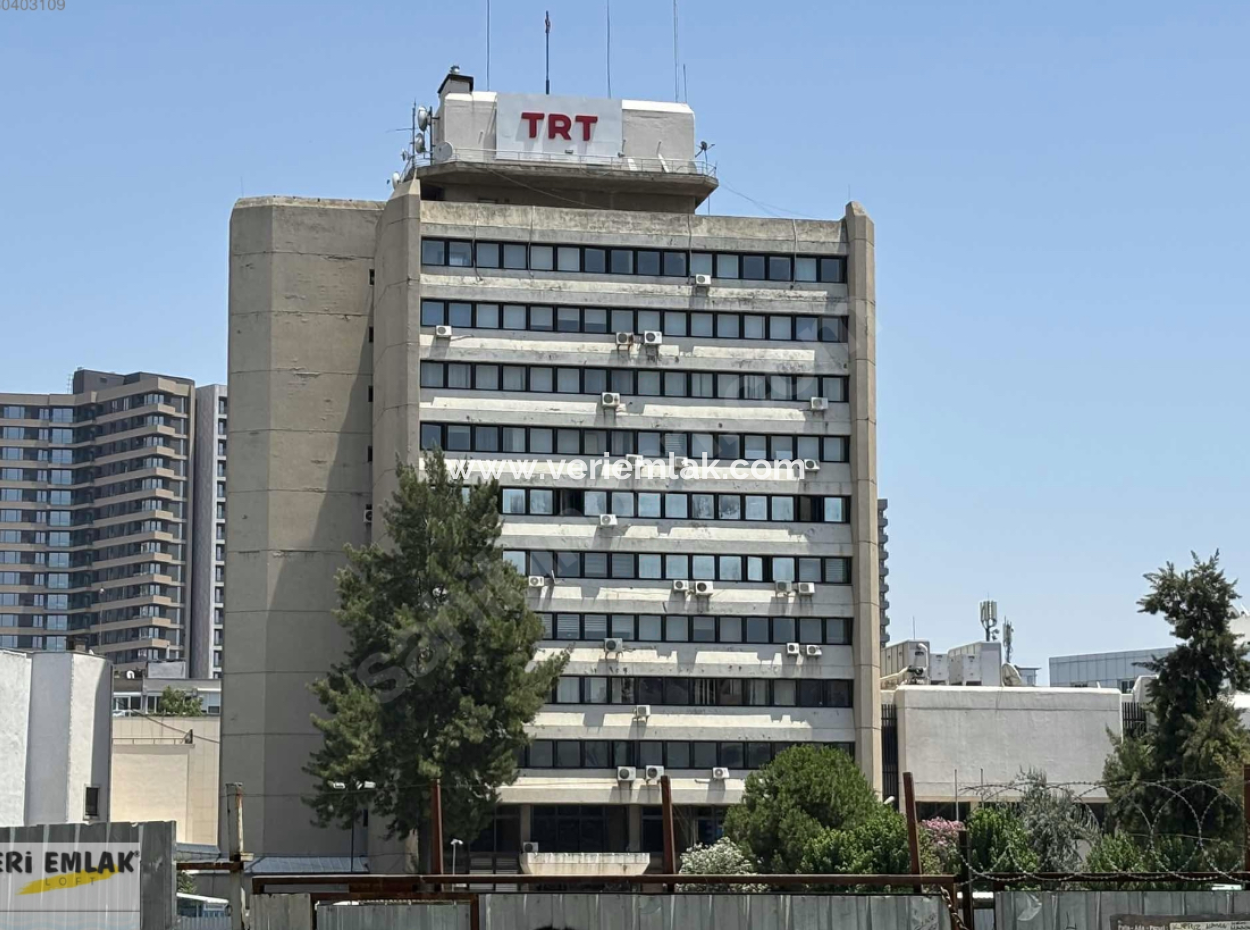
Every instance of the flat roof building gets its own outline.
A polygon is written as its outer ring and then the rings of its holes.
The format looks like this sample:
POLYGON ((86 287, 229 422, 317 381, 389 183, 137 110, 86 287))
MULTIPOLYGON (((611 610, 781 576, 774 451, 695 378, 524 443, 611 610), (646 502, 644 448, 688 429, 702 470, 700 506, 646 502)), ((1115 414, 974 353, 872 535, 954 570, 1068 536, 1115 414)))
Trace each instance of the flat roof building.
POLYGON ((516 783, 503 789, 498 824, 472 847, 476 862, 499 863, 530 840, 553 852, 647 852, 657 836, 659 787, 645 769, 663 765, 698 838, 714 838, 725 806, 739 800, 746 775, 795 742, 828 744, 851 751, 873 786, 881 787, 878 505, 876 471, 874 226, 858 203, 830 221, 708 216, 694 212, 716 185, 713 171, 694 158, 693 112, 681 104, 482 93, 463 74, 444 81, 427 162, 405 171, 386 203, 276 197, 241 199, 231 219, 227 529, 222 783, 241 782, 248 797, 248 845, 259 855, 347 855, 349 835, 315 828, 299 796, 311 787, 302 767, 322 740, 308 719, 321 711, 307 685, 343 655, 346 638, 333 617, 344 546, 380 538, 383 523, 365 518, 397 489, 395 462, 416 462, 424 449, 442 448, 450 459, 537 464, 503 473, 501 499, 504 556, 531 580, 532 605, 548 626, 539 652, 572 651, 565 677, 532 726, 534 738, 516 783), (642 476, 571 478, 558 464, 604 456, 720 460, 720 474, 681 477, 664 465, 642 476), (781 460, 803 463, 789 471, 767 467, 781 460))
POLYGON ((1153 674, 1140 664, 1163 657, 1172 651, 1171 647, 1163 647, 1156 649, 1147 649, 1051 657, 1049 661, 1050 686, 1055 687, 1104 687, 1117 689, 1123 693, 1131 693, 1138 677, 1153 674))

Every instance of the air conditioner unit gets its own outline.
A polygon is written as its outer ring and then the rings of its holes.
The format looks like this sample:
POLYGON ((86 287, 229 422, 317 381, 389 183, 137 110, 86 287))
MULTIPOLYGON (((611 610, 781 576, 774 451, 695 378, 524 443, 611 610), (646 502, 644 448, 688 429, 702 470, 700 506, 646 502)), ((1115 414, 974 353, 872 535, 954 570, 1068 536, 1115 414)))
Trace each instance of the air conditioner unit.
POLYGON ((663 776, 665 771, 664 766, 660 765, 647 765, 645 771, 645 778, 649 781, 658 779, 663 776))
POLYGON ((714 767, 711 772, 711 778, 715 781, 726 781, 730 776, 730 772, 728 768, 724 767, 714 767))
POLYGON ((798 595, 806 597, 814 596, 815 592, 815 584, 811 582, 800 582, 796 584, 796 590, 798 595))
POLYGON ((634 717, 637 719, 648 719, 651 715, 651 705, 636 705, 634 708, 634 717))
POLYGON ((365 507, 363 515, 363 522, 370 525, 373 521, 373 509, 371 505, 365 507))
POLYGON ((613 514, 599 514, 599 527, 614 527, 618 525, 618 517, 613 514))
POLYGON ((694 284, 698 287, 709 287, 712 283, 712 276, 708 274, 696 274, 694 277, 694 284))
POLYGON ((542 576, 536 576, 532 575, 528 577, 528 586, 531 588, 541 588, 545 586, 545 578, 542 576))
POLYGON ((620 638, 605 638, 604 643, 604 647, 605 653, 611 654, 616 653, 621 653, 624 649, 624 640, 620 638))
POLYGON ((715 586, 713 582, 709 581, 696 581, 694 584, 694 591, 696 595, 703 596, 709 595, 715 592, 715 586))
POLYGON ((680 593, 690 593, 690 582, 685 580, 675 580, 672 584, 672 591, 680 593))
POLYGON ((813 411, 826 411, 828 408, 828 400, 823 397, 812 397, 810 400, 810 409, 813 411))
POLYGON ((619 393, 613 392, 605 392, 601 394, 601 405, 606 408, 616 408, 620 406, 621 402, 621 397, 619 393))
POLYGON ((801 647, 799 643, 795 642, 786 643, 786 656, 799 656, 801 653, 801 647))
POLYGON ((618 782, 624 782, 633 783, 637 778, 637 771, 635 767, 629 766, 622 766, 617 768, 616 775, 618 782))
POLYGON ((803 459, 802 464, 804 471, 812 472, 816 472, 820 470, 820 464, 817 460, 811 459, 803 459))
POLYGON ((778 581, 774 583, 775 593, 782 594, 789 594, 793 592, 794 586, 792 582, 788 581, 778 581))
POLYGON ((535 854, 539 852, 539 844, 536 842, 528 841, 522 843, 522 854, 535 854))
POLYGON ((823 653, 821 646, 812 644, 807 644, 804 649, 804 653, 807 657, 812 658, 820 657, 823 653))
POLYGON ((451 338, 453 334, 453 328, 449 325, 439 325, 435 327, 435 334, 436 338, 451 338))
POLYGON ((643 335, 644 344, 648 346, 658 346, 663 344, 663 334, 659 331, 646 331, 643 335))
POLYGON ((634 340, 634 334, 626 332, 617 332, 615 336, 616 345, 619 347, 627 347, 633 344, 634 340))

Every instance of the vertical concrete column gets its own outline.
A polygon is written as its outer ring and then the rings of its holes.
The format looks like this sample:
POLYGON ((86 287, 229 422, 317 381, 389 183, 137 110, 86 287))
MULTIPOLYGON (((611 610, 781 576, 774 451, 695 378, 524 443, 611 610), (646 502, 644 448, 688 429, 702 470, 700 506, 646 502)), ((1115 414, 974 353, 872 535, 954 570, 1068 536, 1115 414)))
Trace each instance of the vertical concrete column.
POLYGON ((628 808, 628 852, 642 852, 642 806, 637 804, 631 804, 628 808))
POLYGON ((532 840, 532 805, 528 804, 520 804, 519 821, 519 832, 521 844, 532 840))
POLYGON ((851 514, 853 591, 855 691, 854 695, 857 756, 862 772, 879 792, 882 787, 880 684, 879 586, 876 441, 875 258, 874 224, 859 203, 848 203, 844 219, 850 249, 847 272, 849 313, 849 400, 852 426, 851 445, 852 506, 851 514))
POLYGON ((378 228, 374 290, 373 403, 373 505, 377 516, 373 524, 373 539, 380 540, 384 528, 380 517, 381 509, 397 488, 396 459, 409 464, 418 460, 420 455, 419 387, 421 242, 421 198, 418 180, 398 185, 385 206, 378 228))

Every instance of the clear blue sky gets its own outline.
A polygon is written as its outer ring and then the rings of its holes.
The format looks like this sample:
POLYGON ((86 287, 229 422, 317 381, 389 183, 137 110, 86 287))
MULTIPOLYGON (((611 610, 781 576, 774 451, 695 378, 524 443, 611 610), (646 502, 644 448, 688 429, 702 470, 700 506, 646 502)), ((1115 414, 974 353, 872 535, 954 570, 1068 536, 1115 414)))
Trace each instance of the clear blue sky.
MULTIPOLYGON (((1250 132, 1248 120, 1250 5, 1238 3, 748 3, 737 0, 681 0, 680 41, 690 100, 726 184, 767 204, 815 217, 839 217, 850 190, 878 222, 880 490, 891 499, 891 611, 896 635, 915 629, 942 649, 977 636, 977 601, 991 595, 1017 626, 1018 662, 1044 665, 1047 655, 1168 643, 1164 624, 1135 614, 1147 569, 1219 547, 1250 589, 1247 409, 1250 398, 1250 132)), ((239 192, 384 199, 412 98, 429 101, 452 61, 485 83, 485 0, 444 3, 174 3, 67 0, 63 12, 0 12, 0 391, 62 390, 74 366, 171 371, 205 382, 225 380, 228 215, 239 192)), ((541 91, 543 9, 551 9, 553 91, 604 95, 604 3, 587 0, 494 0, 492 89, 541 91)), ((670 100, 673 89, 671 4, 666 0, 615 0, 613 12, 614 95, 670 100)), ((723 189, 712 199, 715 212, 760 214, 756 205, 723 189)))

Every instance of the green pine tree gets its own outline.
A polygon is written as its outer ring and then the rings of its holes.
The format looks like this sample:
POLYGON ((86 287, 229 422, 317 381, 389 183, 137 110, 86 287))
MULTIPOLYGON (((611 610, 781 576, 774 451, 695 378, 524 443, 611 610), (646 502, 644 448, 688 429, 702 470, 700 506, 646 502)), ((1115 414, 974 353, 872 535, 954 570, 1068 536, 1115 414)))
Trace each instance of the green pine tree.
POLYGON ((450 478, 441 452, 426 456, 423 476, 414 467, 398 465, 399 489, 382 511, 388 543, 348 549, 349 566, 336 577, 341 605, 336 615, 351 642, 345 659, 312 687, 329 716, 313 718, 325 741, 305 768, 316 780, 315 796, 308 800, 320 824, 350 825, 363 806, 387 820, 390 835, 404 838, 411 851, 425 840, 432 780, 441 779, 445 836, 473 837, 486 825, 497 800, 497 788, 515 779, 518 754, 529 743, 525 728, 547 699, 568 658, 562 655, 537 662, 532 658, 543 631, 541 620, 526 605, 526 582, 503 558, 497 543, 501 526, 496 483, 468 486, 450 478))
POLYGON ((198 717, 205 716, 202 699, 200 696, 191 692, 167 686, 163 691, 158 702, 160 715, 175 717, 198 717))
POLYGON ((1151 849, 1151 857, 1159 868, 1200 870, 1236 864, 1242 847, 1241 766, 1250 756, 1250 738, 1229 698, 1232 692, 1250 690, 1250 646, 1239 642, 1230 627, 1237 597, 1235 586, 1220 569, 1218 552, 1205 562, 1195 555, 1193 568, 1178 572, 1172 563, 1145 576, 1152 589, 1139 603, 1141 612, 1164 617, 1180 642, 1168 655, 1144 665, 1158 677, 1149 690, 1148 707, 1155 721, 1143 736, 1118 738, 1104 769, 1113 825, 1151 849))

